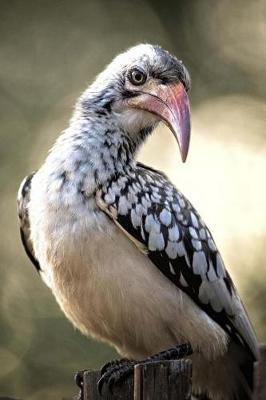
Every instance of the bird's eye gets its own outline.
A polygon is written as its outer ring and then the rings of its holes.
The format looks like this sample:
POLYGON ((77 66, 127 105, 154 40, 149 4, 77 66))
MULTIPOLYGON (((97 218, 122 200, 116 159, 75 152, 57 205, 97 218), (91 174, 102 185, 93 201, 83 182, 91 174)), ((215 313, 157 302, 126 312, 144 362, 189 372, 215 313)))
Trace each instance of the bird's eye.
POLYGON ((145 72, 137 68, 134 68, 129 71, 128 77, 130 81, 133 85, 143 85, 145 82, 147 78, 147 76, 145 72))

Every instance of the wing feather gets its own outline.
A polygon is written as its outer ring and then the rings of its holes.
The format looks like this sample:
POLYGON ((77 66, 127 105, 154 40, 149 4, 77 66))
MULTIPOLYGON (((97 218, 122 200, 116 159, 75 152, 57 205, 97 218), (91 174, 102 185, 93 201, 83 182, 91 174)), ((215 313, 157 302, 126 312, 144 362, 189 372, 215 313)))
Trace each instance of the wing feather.
POLYGON ((30 198, 31 181, 35 173, 32 173, 23 180, 18 191, 17 204, 18 213, 20 226, 20 232, 22 243, 26 253, 38 272, 41 270, 39 262, 35 256, 32 242, 30 238, 30 224, 28 212, 28 205, 30 198))
POLYGON ((255 334, 245 310, 208 229, 192 205, 167 179, 163 174, 150 168, 146 168, 143 164, 138 164, 136 169, 124 176, 117 177, 116 181, 104 186, 97 194, 97 203, 102 210, 107 213, 122 230, 137 246, 172 282, 186 293, 235 340, 239 342, 251 352, 254 358, 258 358, 258 348, 255 334))

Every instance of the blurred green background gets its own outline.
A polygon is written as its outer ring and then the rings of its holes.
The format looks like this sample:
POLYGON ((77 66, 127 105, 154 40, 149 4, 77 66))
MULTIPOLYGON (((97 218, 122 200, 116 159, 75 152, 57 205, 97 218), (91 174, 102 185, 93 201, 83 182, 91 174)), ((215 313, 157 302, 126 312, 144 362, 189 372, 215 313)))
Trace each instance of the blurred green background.
POLYGON ((100 0, 36 0, 12 1, 0 0, 0 175, 1 179, 0 214, 1 218, 0 265, 0 395, 8 394, 22 399, 37 400, 62 399, 76 392, 72 377, 76 370, 91 367, 95 368, 115 356, 115 352, 107 346, 88 340, 75 330, 62 314, 52 295, 42 282, 24 253, 18 233, 16 210, 16 192, 23 177, 40 166, 47 152, 60 132, 67 126, 77 96, 113 56, 130 46, 140 42, 158 43, 176 54, 187 65, 192 77, 192 142, 187 164, 181 164, 176 145, 167 128, 159 128, 140 153, 140 159, 166 172, 172 180, 192 201, 211 229, 225 261, 239 289, 261 341, 266 340, 266 261, 265 256, 266 222, 265 208, 266 204, 266 120, 265 93, 266 37, 265 21, 266 3, 262 0, 176 1, 100 0))

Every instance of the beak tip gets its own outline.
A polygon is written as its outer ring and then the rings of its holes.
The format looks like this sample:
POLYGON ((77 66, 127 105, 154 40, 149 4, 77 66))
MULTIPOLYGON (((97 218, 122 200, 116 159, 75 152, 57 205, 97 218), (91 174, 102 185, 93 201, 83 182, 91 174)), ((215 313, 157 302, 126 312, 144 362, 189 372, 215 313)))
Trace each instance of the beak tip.
POLYGON ((185 163, 187 159, 187 155, 189 154, 185 153, 187 154, 182 154, 181 158, 183 163, 185 163))
POLYGON ((181 137, 178 141, 181 155, 182 162, 185 163, 187 159, 189 150, 190 136, 190 128, 183 137, 182 135, 181 137))

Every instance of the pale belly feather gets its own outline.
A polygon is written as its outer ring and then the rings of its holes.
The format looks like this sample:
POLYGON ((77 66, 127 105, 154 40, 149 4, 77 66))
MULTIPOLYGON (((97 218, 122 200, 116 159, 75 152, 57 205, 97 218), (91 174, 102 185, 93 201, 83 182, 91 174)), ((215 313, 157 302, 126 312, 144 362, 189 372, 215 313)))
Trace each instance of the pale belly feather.
POLYGON ((142 358, 179 343, 190 341, 193 347, 204 352, 207 357, 214 357, 225 351, 227 339, 224 331, 201 310, 193 302, 188 296, 172 284, 158 269, 114 223, 100 211, 88 213, 88 209, 75 213, 58 210, 43 220, 42 234, 47 236, 40 239, 43 247, 38 255, 44 270, 42 278, 48 283, 61 307, 67 316, 83 333, 110 343, 125 357, 142 358))

